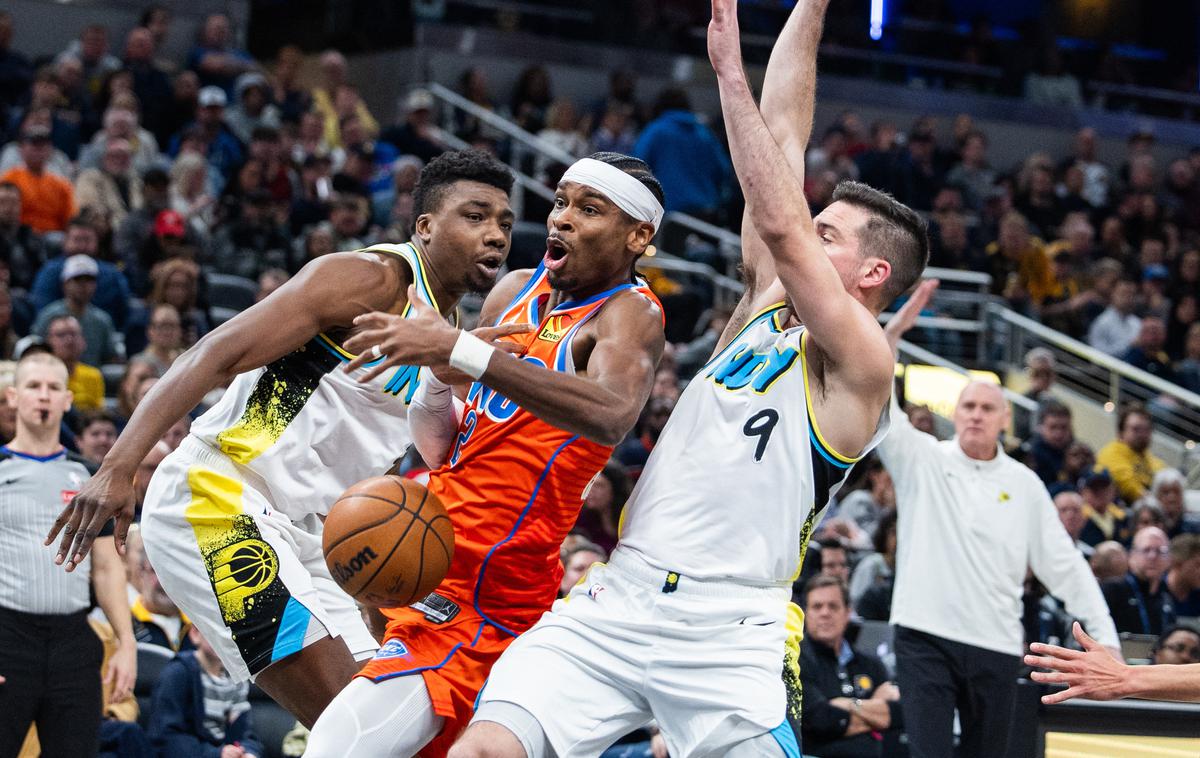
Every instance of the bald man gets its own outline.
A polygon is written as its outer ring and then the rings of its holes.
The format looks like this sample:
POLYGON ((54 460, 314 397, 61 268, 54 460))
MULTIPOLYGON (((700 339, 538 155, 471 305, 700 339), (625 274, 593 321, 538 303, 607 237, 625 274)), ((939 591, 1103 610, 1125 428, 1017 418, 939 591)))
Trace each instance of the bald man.
MULTIPOLYGON (((898 557, 891 620, 896 629, 897 676, 911 755, 916 758, 953 756, 953 719, 956 706, 962 723, 961 754, 986 758, 1006 755, 1023 640, 1021 596, 1027 567, 1103 645, 1117 649, 1120 643, 1106 604, 1087 564, 1064 527, 1045 487, 1032 470, 1006 455, 998 440, 1009 422, 1009 406, 998 385, 972 381, 961 392, 954 411, 955 438, 943 442, 912 427, 903 414, 893 409, 893 429, 878 449, 881 459, 894 480, 898 515, 898 557)), ((893 350, 929 300, 938 283, 923 282, 905 306, 888 324, 886 333, 893 350)))

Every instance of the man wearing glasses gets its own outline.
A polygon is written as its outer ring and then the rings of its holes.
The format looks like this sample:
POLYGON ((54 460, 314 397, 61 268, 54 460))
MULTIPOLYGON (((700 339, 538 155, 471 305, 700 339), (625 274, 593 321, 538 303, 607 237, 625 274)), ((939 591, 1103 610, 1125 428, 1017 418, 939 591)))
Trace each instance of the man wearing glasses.
POLYGON ((1118 631, 1157 636, 1173 621, 1174 613, 1165 590, 1163 578, 1170 564, 1170 551, 1166 534, 1157 527, 1145 527, 1135 534, 1129 556, 1129 568, 1125 576, 1104 581, 1102 591, 1118 631))

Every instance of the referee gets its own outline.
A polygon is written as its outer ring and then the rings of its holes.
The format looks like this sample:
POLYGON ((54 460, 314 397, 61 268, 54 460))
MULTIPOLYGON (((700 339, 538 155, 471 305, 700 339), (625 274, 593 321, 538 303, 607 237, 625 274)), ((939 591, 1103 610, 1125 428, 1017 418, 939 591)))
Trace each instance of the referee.
MULTIPOLYGON (((1120 642, 1096 580, 1062 525, 1045 487, 1032 470, 1006 455, 998 440, 1010 417, 1006 401, 998 386, 974 381, 961 392, 954 413, 955 439, 943 442, 912 427, 903 413, 893 407, 891 432, 877 450, 895 484, 898 521, 897 571, 890 622, 895 626, 897 677, 910 753, 915 758, 949 758, 954 755, 952 726, 956 708, 962 725, 960 754, 980 758, 1001 758, 1006 755, 1023 644, 1021 596, 1027 568, 1105 645, 1115 649, 1120 642)), ((931 297, 937 282, 929 281, 922 284, 885 330, 893 349, 931 297)))
POLYGON ((95 756, 101 719, 102 697, 100 670, 104 648, 87 621, 90 603, 89 583, 116 636, 118 646, 109 663, 108 678, 114 683, 113 700, 122 700, 131 691, 136 675, 136 644, 132 634, 125 571, 110 533, 101 537, 79 571, 67 573, 54 565, 54 550, 42 543, 56 517, 91 474, 83 459, 65 450, 59 442, 60 422, 72 403, 67 370, 62 361, 47 352, 26 352, 16 367, 14 386, 6 390, 6 402, 17 410, 16 433, 9 445, 0 448, 0 678, 0 758, 16 757, 32 723, 36 723, 43 756, 95 756))

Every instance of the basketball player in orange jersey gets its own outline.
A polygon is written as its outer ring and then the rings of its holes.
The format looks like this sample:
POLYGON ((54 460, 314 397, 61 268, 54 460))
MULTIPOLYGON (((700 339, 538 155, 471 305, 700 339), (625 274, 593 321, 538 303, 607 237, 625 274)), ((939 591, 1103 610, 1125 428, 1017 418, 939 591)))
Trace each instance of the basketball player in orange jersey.
POLYGON ((115 515, 121 548, 134 513, 133 477, 139 462, 174 422, 191 411, 212 388, 230 383, 221 400, 192 425, 190 435, 162 462, 150 484, 141 521, 145 549, 167 593, 202 631, 236 680, 249 677, 309 727, 377 647, 351 598, 336 587, 322 556, 320 519, 349 485, 387 471, 409 446, 406 418, 420 369, 403 365, 367 385, 338 369, 355 357, 344 349, 356 316, 381 309, 402 317, 420 305, 425 319, 442 320, 466 292, 490 290, 508 251, 513 216, 508 196, 513 180, 508 168, 481 152, 465 151, 442 155, 424 167, 415 190, 416 227, 411 242, 321 256, 270 296, 213 331, 180 358, 141 403, 100 470, 62 514, 47 541, 64 532, 57 559, 71 570, 86 554, 99 529, 115 515))
POLYGON ((554 601, 562 572, 558 548, 576 520, 587 488, 636 420, 649 395, 664 343, 662 307, 632 271, 662 221, 662 189, 643 161, 616 154, 600 152, 571 166, 560 181, 548 223, 547 254, 536 270, 510 273, 490 294, 481 313, 481 324, 537 324, 533 331, 508 338, 525 346, 516 358, 450 327, 424 307, 409 321, 374 313, 356 320, 363 328, 348 344, 365 352, 374 344, 393 362, 434 366, 438 374, 471 383, 464 412, 459 418, 450 387, 426 376, 412 410, 414 440, 428 464, 443 465, 432 474, 429 487, 446 506, 455 528, 455 551, 447 577, 435 592, 411 607, 384 610, 389 622, 383 647, 317 721, 305 756, 443 756, 472 715, 474 703, 493 663, 514 638, 535 623, 554 601))

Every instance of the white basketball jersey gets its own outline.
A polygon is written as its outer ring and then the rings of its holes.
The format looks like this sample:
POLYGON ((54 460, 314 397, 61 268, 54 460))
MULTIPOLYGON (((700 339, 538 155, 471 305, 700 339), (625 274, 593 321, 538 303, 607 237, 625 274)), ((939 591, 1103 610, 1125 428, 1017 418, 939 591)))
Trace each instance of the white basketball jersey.
MULTIPOLYGON (((788 584, 798 575, 805 548, 820 514, 856 460, 837 453, 825 443, 813 417, 806 367, 806 335, 803 327, 782 329, 782 302, 759 313, 687 386, 654 448, 622 516, 620 544, 635 551, 654 566, 689 577, 731 579, 757 585, 788 584)), ((876 432, 862 455, 874 447, 885 434, 888 422, 886 406, 876 432)))
MULTIPOLYGON (((191 433, 224 453, 245 472, 257 475, 276 509, 298 520, 310 513, 325 514, 346 488, 362 479, 386 473, 411 445, 406 412, 419 384, 420 367, 400 366, 363 385, 355 378, 379 361, 371 362, 349 375, 341 367, 354 358, 331 336, 322 332, 302 347, 264 367, 238 375, 218 403, 192 424, 191 433)), ((411 267, 419 299, 436 308, 421 258, 412 245, 377 245, 366 250, 400 255, 411 267)))

